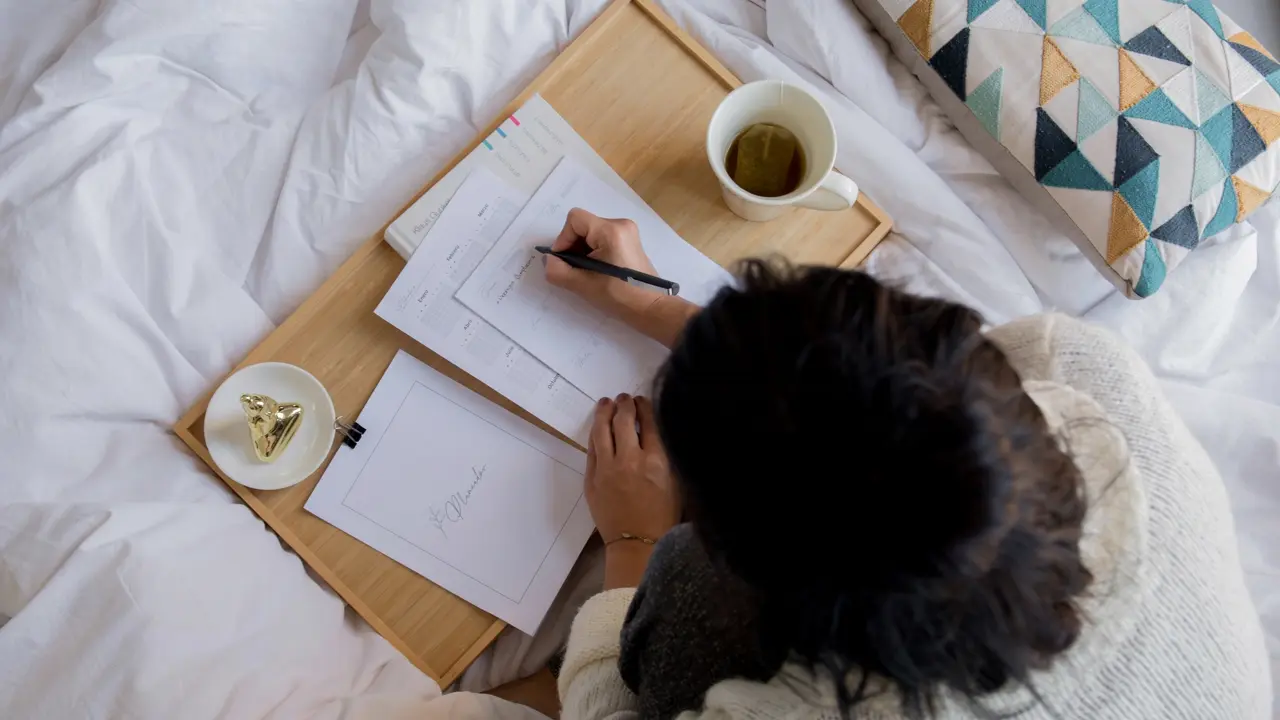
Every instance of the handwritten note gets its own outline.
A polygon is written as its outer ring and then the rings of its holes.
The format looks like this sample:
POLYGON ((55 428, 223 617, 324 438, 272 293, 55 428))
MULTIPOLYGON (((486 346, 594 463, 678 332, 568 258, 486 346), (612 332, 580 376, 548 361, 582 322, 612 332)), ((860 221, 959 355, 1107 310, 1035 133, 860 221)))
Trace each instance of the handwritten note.
POLYGON ((341 447, 306 504, 305 509, 466 600, 528 633, 534 632, 593 529, 582 491, 585 455, 459 385, 401 351, 392 362, 358 419, 367 431, 355 450, 341 447))
POLYGON ((649 206, 631 201, 569 156, 564 158, 507 228, 455 294, 456 299, 593 399, 623 392, 644 393, 667 353, 667 349, 591 306, 588 302, 547 282, 535 246, 552 244, 563 227, 569 209, 579 206, 603 217, 634 219, 642 244, 659 275, 679 283, 682 296, 701 305, 732 279, 726 271, 683 240, 649 206))
POLYGON ((583 446, 587 443, 594 403, 592 399, 455 299, 454 294, 517 215, 525 197, 484 167, 477 167, 461 185, 376 309, 374 313, 583 446))

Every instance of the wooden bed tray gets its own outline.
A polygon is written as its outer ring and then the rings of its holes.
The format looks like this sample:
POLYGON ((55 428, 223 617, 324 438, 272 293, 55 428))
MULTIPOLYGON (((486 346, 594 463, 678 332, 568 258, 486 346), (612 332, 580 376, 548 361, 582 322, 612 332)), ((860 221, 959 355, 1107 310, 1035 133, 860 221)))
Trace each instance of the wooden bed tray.
MULTIPOLYGON (((649 0, 616 0, 471 143, 422 192, 429 188, 533 94, 540 93, 677 233, 722 265, 752 255, 779 253, 797 262, 856 267, 888 232, 891 220, 863 194, 853 210, 841 212, 796 211, 770 223, 747 223, 732 215, 721 201, 719 188, 705 158, 704 137, 708 120, 723 96, 741 82, 649 0)), ((305 481, 285 490, 259 491, 243 487, 219 474, 229 487, 365 620, 424 672, 445 687, 452 683, 504 627, 503 623, 304 511, 303 506, 327 464, 305 481)), ((327 387, 339 415, 356 418, 396 352, 402 349, 503 407, 558 435, 547 427, 374 315, 373 310, 406 263, 384 242, 382 230, 367 241, 278 328, 250 352, 238 367, 268 361, 288 362, 306 368, 327 387)), ((175 424, 175 432, 217 473, 204 442, 204 411, 215 385, 175 424)))

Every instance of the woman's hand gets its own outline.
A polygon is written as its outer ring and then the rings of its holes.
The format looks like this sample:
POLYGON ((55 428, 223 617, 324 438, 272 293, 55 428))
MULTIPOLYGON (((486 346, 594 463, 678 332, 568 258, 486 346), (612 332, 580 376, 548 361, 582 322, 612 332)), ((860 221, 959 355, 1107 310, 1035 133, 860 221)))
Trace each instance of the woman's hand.
MULTIPOLYGON (((635 222, 628 219, 612 219, 602 218, 578 207, 569 211, 564 228, 551 246, 553 251, 585 252, 587 256, 620 266, 657 276, 657 272, 644 251, 635 222)), ((556 257, 546 256, 546 277, 550 283, 575 293, 601 309, 610 310, 614 305, 627 302, 638 293, 658 295, 658 290, 637 287, 613 277, 573 267, 556 257)))
MULTIPOLYGON (((546 278, 551 284, 573 292, 604 312, 670 348, 691 316, 699 309, 692 304, 654 288, 634 285, 610 276, 573 267, 558 258, 547 255, 546 260, 546 278)), ((654 275, 658 274, 645 252, 635 224, 632 220, 601 218, 585 210, 575 208, 569 211, 564 228, 551 247, 555 251, 585 252, 588 256, 619 266, 654 275)))
POLYGON ((588 447, 585 495, 594 521, 606 544, 605 588, 636 587, 639 583, 654 546, 639 540, 622 539, 625 534, 657 541, 680 520, 674 484, 658 434, 651 402, 646 398, 633 398, 625 394, 612 401, 606 398, 597 403, 595 419, 588 447))

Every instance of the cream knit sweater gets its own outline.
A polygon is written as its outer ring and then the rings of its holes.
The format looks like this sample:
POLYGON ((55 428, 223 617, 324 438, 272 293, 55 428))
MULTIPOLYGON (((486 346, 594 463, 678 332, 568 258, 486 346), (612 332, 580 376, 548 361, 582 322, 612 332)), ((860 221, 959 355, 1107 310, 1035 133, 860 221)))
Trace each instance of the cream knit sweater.
MULTIPOLYGON (((1089 503, 1082 553, 1096 580, 1082 604, 1087 624, 1079 640, 1049 671, 1035 675, 1035 687, 1053 712, 1034 702, 1024 690, 1008 690, 985 697, 986 708, 1004 714, 1028 708, 1018 719, 1127 720, 1167 718, 1245 720, 1270 718, 1271 694, 1268 660, 1258 617, 1244 586, 1225 489, 1209 458, 1165 401, 1146 365, 1124 344, 1106 332, 1062 316, 1049 315, 1026 319, 991 330, 988 336, 1003 348, 1053 429, 1065 437, 1086 481, 1089 503)), ((574 623, 559 686, 565 720, 634 718, 634 698, 618 675, 619 635, 634 589, 619 589, 598 594, 584 605, 574 623)), ((768 684, 728 679, 707 692, 703 711, 681 717, 710 719, 839 718, 832 682, 789 664, 768 684)), ((854 717, 878 720, 902 717, 895 695, 886 691, 855 706, 854 717)), ((971 718, 975 715, 954 698, 944 698, 939 718, 971 718)))

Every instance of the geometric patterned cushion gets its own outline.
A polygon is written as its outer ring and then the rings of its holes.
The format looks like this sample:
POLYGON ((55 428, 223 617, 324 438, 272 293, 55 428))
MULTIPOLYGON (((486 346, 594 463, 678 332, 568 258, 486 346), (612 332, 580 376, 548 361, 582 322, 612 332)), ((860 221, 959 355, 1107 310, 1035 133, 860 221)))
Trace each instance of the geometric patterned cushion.
POLYGON ((960 126, 978 127, 1009 156, 996 167, 1016 169, 1035 194, 1046 195, 1075 226, 1077 243, 1131 296, 1145 297, 1158 290, 1167 273, 1204 239, 1245 218, 1280 187, 1280 62, 1207 0, 861 0, 864 11, 876 4, 882 29, 899 34, 919 56, 914 66, 934 76, 931 90, 944 86, 957 100, 949 105, 970 116, 960 126))

